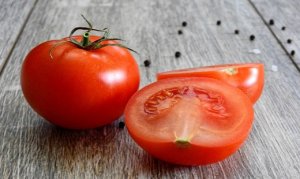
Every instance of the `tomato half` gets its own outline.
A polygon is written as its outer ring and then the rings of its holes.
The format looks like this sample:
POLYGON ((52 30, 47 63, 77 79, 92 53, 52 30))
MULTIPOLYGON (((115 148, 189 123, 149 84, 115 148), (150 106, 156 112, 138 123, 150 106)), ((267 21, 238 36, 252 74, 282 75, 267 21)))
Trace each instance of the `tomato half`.
POLYGON ((238 88, 244 92, 252 100, 253 104, 257 101, 261 94, 263 89, 264 83, 264 65, 260 63, 247 63, 245 64, 229 64, 203 67, 177 70, 159 73, 157 75, 158 80, 167 78, 188 77, 208 77, 216 79, 221 80, 233 86, 238 88))
POLYGON ((125 122, 129 132, 133 139, 145 150, 158 159, 177 164, 186 165, 202 165, 216 162, 224 159, 236 151, 246 139, 251 129, 254 114, 251 101, 242 91, 221 81, 209 78, 195 77, 189 78, 173 78, 161 80, 151 84, 134 94, 129 101, 125 110, 125 122))
MULTIPOLYGON (((89 50, 82 49, 71 43, 64 40, 53 40, 45 42, 32 49, 26 58, 23 64, 21 74, 21 84, 24 95, 28 102, 35 111, 47 120, 54 124, 65 128, 78 129, 95 128, 110 123, 119 117, 123 112, 127 102, 134 92, 138 89, 140 77, 138 67, 132 55, 127 49, 116 46, 107 46, 99 49, 89 50)), ((108 40, 101 43, 103 44, 116 44, 116 41, 108 40)), ((93 41, 101 37, 91 36, 89 40, 93 41)), ((74 39, 81 41, 82 36, 74 36, 74 39)))

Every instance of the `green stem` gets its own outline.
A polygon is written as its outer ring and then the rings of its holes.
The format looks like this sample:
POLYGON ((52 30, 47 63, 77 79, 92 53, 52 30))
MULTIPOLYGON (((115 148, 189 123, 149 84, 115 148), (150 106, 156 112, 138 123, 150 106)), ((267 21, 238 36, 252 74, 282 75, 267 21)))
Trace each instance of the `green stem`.
POLYGON ((75 27, 71 32, 69 36, 69 41, 73 44, 82 49, 89 50, 99 49, 108 46, 118 46, 127 49, 136 53, 138 53, 132 49, 125 46, 121 44, 110 44, 110 43, 101 45, 101 42, 111 40, 120 40, 122 39, 114 38, 109 38, 109 29, 107 28, 102 29, 102 30, 93 28, 91 23, 82 15, 82 16, 87 23, 88 23, 89 27, 75 27), (89 34, 91 31, 95 31, 102 32, 104 33, 102 37, 95 41, 91 42, 89 38, 89 34), (82 35, 82 39, 80 42, 78 41, 74 38, 71 36, 78 30, 88 30, 82 35))
POLYGON ((82 44, 83 47, 85 47, 89 45, 89 32, 85 32, 83 35, 82 44))

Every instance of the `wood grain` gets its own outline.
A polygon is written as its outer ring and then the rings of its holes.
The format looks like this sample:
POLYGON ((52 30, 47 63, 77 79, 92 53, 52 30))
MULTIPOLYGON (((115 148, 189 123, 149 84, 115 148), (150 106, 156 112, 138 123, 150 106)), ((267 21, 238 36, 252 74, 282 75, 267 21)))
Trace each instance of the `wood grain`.
POLYGON ((18 42, 15 47, 0 79, 0 178, 297 178, 300 174, 300 125, 299 121, 300 111, 300 74, 287 56, 251 5, 247 0, 235 1, 208 1, 200 0, 183 1, 177 0, 153 1, 139 0, 127 1, 89 0, 84 3, 79 0, 70 2, 66 0, 43 1, 39 0, 27 23, 18 42), (140 66, 142 87, 155 80, 155 74, 159 71, 225 63, 258 62, 264 63, 266 76, 263 95, 255 106, 255 122, 250 136, 242 148, 232 156, 221 162, 207 166, 189 167, 174 166, 157 160, 147 154, 133 142, 126 129, 117 129, 118 121, 105 127, 93 130, 79 131, 66 130, 55 127, 41 119, 36 113, 32 111, 23 98, 19 83, 19 75, 22 61, 30 49, 42 41, 67 36, 74 26, 85 25, 79 14, 84 13, 93 23, 95 27, 109 27, 114 35, 126 39, 129 46, 139 51, 140 55, 134 55, 140 66), (152 61, 151 67, 147 68, 142 65, 145 58, 152 61), (179 58, 174 58, 175 51, 180 51, 183 55, 179 58), (248 37, 254 33, 257 39, 251 42, 248 37), (259 49, 261 54, 248 53, 254 49, 259 49), (278 71, 271 71, 271 65, 277 65, 278 71), (215 26, 218 19, 222 20, 222 26, 215 26), (239 36, 233 33, 235 29, 241 30, 239 36), (182 21, 187 21, 187 27, 181 27, 182 21), (179 29, 183 31, 182 35, 176 34, 179 29))
POLYGON ((269 25, 271 31, 274 32, 275 37, 277 38, 279 42, 289 54, 293 50, 295 51, 295 55, 290 57, 300 69, 300 36, 299 38, 300 30, 300 14, 299 9, 300 5, 300 1, 294 0, 284 0, 286 1, 276 0, 267 1, 259 0, 250 0, 254 5, 262 16, 265 22, 269 24, 270 19, 274 19, 274 25, 269 25), (287 42, 288 39, 292 39, 292 43, 287 42), (282 30, 283 25, 285 28, 285 30, 282 30))
POLYGON ((1 26, 0 31, 1 36, 0 37, 0 76, 4 65, 6 61, 9 57, 13 47, 14 47, 16 42, 17 42, 17 39, 22 32, 23 28, 26 23, 35 4, 36 0, 20 1, 10 1, 0 0, 0 22, 1 26))

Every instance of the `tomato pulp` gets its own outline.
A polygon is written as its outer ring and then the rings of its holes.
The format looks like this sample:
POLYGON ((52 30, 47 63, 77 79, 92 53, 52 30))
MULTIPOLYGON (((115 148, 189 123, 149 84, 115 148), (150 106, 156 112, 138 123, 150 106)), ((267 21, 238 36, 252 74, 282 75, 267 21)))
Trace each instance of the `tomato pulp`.
POLYGON ((263 89, 264 83, 264 65, 260 63, 247 63, 243 64, 230 64, 210 66, 195 68, 184 69, 165 72, 159 73, 157 75, 157 79, 159 80, 167 78, 188 77, 207 77, 217 79, 225 82, 233 86, 238 88, 244 92, 251 100, 253 104, 257 101, 261 94, 263 89))
MULTIPOLYGON (((53 40, 45 42, 32 49, 24 61, 21 72, 21 84, 24 95, 31 107, 39 114, 47 120, 54 124, 65 128, 78 129, 95 128, 110 123, 119 117, 123 112, 127 102, 134 92, 138 89, 140 77, 138 67, 132 55, 127 49, 116 46, 107 46, 99 49, 87 50, 79 48, 73 44, 64 40, 53 40)), ((101 43, 104 44, 116 44, 117 42, 112 40, 108 40, 101 43)), ((93 41, 101 37, 91 36, 89 40, 93 41)), ((81 41, 82 36, 74 36, 73 38, 81 41)))
POLYGON ((125 110, 125 120, 129 133, 136 142, 145 150, 158 159, 177 164, 186 165, 202 165, 216 162, 224 159, 233 153, 240 147, 247 137, 251 128, 254 114, 251 101, 242 91, 221 81, 209 78, 199 77, 191 77, 187 78, 173 78, 160 80, 147 86, 136 93, 132 97, 129 101, 125 110))

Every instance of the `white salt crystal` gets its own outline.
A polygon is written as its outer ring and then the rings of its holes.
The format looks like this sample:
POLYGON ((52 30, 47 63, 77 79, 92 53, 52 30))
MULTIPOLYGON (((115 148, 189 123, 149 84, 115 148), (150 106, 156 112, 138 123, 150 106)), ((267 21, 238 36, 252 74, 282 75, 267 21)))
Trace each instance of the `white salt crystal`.
POLYGON ((273 70, 271 71, 277 72, 278 70, 278 66, 274 65, 272 65, 271 69, 273 70))
POLYGON ((253 49, 249 51, 250 53, 259 54, 262 52, 258 49, 253 49))

